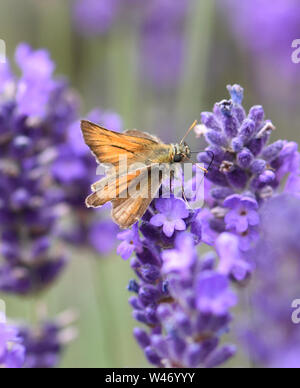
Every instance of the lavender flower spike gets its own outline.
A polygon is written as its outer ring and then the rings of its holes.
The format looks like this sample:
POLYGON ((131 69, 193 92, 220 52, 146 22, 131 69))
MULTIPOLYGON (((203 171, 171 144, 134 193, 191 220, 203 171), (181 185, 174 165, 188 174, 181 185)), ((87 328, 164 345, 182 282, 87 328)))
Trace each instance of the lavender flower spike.
MULTIPOLYGON (((242 105, 244 90, 239 85, 227 86, 231 98, 215 104, 213 112, 202 114, 203 131, 209 144, 206 150, 215 153, 215 160, 206 178, 211 182, 211 195, 216 201, 208 204, 211 213, 210 228, 218 234, 226 231, 230 232, 238 237, 240 251, 247 252, 258 242, 260 221, 258 213, 262 204, 271 197, 284 190, 283 183, 287 177, 286 190, 297 192, 299 179, 299 154, 296 144, 280 140, 269 144, 269 140, 275 128, 270 120, 266 120, 264 111, 261 106, 254 106, 249 110, 248 114, 242 105), (229 194, 219 195, 226 190, 229 194)), ((206 163, 206 153, 201 153, 198 157, 198 161, 206 163)))
POLYGON ((149 362, 159 367, 215 367, 227 361, 234 353, 228 351, 233 347, 219 346, 219 338, 222 332, 227 331, 231 318, 229 309, 236 304, 236 296, 230 289, 228 278, 214 270, 214 260, 211 255, 200 260, 198 258, 193 235, 187 232, 180 232, 175 239, 174 249, 159 249, 153 245, 150 251, 151 243, 145 238, 141 240, 144 247, 143 252, 137 253, 137 259, 133 259, 132 265, 139 279, 130 290, 136 294, 130 298, 130 303, 134 309, 133 315, 135 319, 147 325, 150 330, 135 329, 134 334, 137 341, 144 351, 149 362), (153 276, 144 276, 151 273, 153 276))
MULTIPOLYGON (((232 318, 230 311, 236 304, 238 299, 231 287, 231 281, 242 287, 256 271, 272 276, 270 269, 277 265, 277 261, 286 255, 285 246, 289 254, 297 251, 299 242, 297 201, 299 197, 300 158, 297 143, 282 141, 269 144, 270 137, 275 128, 270 120, 266 120, 263 108, 257 105, 246 111, 242 105, 244 90, 238 85, 228 86, 231 99, 216 103, 212 113, 205 112, 201 114, 202 124, 201 131, 209 144, 205 151, 197 156, 199 161, 209 165, 207 151, 214 153, 214 160, 207 174, 205 208, 190 210, 185 202, 179 199, 159 199, 153 202, 140 223, 135 226, 133 231, 126 231, 119 236, 123 240, 119 253, 127 258, 135 252, 131 265, 137 278, 130 281, 128 290, 133 293, 129 300, 135 320, 145 325, 147 329, 134 329, 134 335, 149 362, 160 367, 215 367, 221 365, 234 355, 236 348, 231 345, 220 345, 221 335, 228 331, 232 318), (201 244, 211 245, 212 251, 203 257, 198 254, 196 246, 201 244), (280 196, 281 192, 292 193, 294 199, 288 201, 280 196), (278 222, 272 221, 272 211, 279 213, 278 222), (281 237, 277 230, 282 231, 282 224, 285 232, 281 237), (288 220, 293 225, 292 229, 286 225, 288 220), (276 242, 273 248, 271 242, 274 237, 276 242), (268 203, 272 207, 265 213, 268 203), (263 263, 256 260, 263 258, 263 263)), ((264 337, 254 341, 255 333, 249 332, 244 338, 246 342, 251 344, 259 361, 259 350, 266 346, 267 351, 262 354, 268 358, 260 360, 262 364, 277 365, 280 358, 280 352, 274 357, 267 353, 272 344, 263 344, 264 337)), ((296 365, 295 349, 280 336, 287 363, 296 365)), ((265 290, 266 298, 257 296, 258 309, 274 310, 265 290)), ((281 309, 286 312, 289 302, 281 309)), ((290 273, 283 269, 282 276, 290 273)), ((275 318, 281 315, 275 310, 275 318)), ((293 338, 298 342, 297 336, 293 333, 293 338)), ((258 286, 265 285, 263 280, 258 286)))

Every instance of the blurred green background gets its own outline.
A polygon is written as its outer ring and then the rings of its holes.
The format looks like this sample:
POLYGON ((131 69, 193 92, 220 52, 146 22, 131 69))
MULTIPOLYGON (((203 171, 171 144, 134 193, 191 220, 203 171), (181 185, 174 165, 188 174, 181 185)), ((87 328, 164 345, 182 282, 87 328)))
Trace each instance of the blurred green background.
MULTIPOLYGON (((211 110, 213 103, 227 97, 226 84, 238 83, 246 88, 245 105, 262 104, 278 130, 274 137, 300 141, 298 126, 299 115, 297 103, 293 107, 289 104, 290 90, 287 80, 285 89, 281 88, 278 75, 274 71, 274 77, 270 81, 270 68, 261 69, 259 80, 264 79, 264 70, 269 89, 257 87, 255 62, 246 47, 237 42, 223 8, 227 1, 191 0, 185 26, 185 49, 183 70, 177 87, 164 92, 155 90, 138 76, 137 58, 139 54, 138 35, 138 24, 128 17, 120 15, 118 20, 106 34, 87 38, 82 36, 75 30, 71 15, 72 0, 0 0, 0 38, 6 41, 8 58, 12 58, 17 44, 24 41, 36 48, 47 48, 57 65, 56 73, 67 77, 83 99, 83 114, 95 107, 99 107, 115 111, 121 115, 126 129, 136 128, 160 135, 166 140, 176 141, 199 115, 201 111, 211 110), (286 102, 284 109, 281 100, 286 102)), ((7 302, 7 315, 12 318, 23 318, 34 323, 36 304, 46 302, 50 317, 70 307, 81 313, 78 323, 79 338, 69 346, 62 363, 62 367, 144 367, 148 366, 141 351, 132 338, 132 330, 135 324, 131 316, 126 287, 132 275, 129 263, 114 255, 106 258, 92 255, 90 250, 81 251, 75 250, 72 254, 72 260, 69 266, 55 286, 35 300, 21 299, 0 295, 7 302)))

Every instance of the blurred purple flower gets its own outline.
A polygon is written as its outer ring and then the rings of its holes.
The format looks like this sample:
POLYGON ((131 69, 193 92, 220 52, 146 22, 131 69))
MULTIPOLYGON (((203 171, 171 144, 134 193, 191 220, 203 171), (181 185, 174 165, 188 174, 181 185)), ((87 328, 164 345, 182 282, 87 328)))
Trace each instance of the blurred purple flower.
POLYGON ((140 63, 141 77, 160 90, 172 88, 177 85, 182 75, 184 59, 184 36, 185 24, 188 13, 189 2, 185 0, 154 0, 146 3, 142 18, 140 37, 140 63))
POLYGON ((54 368, 58 366, 66 346, 77 337, 77 329, 69 325, 73 323, 75 316, 73 312, 68 311, 63 313, 54 320, 50 321, 49 320, 38 323, 37 327, 23 326, 19 328, 20 337, 24 346, 26 351, 25 356, 25 361, 23 367, 29 369, 37 369, 54 368))
POLYGON ((292 305, 294 300, 299 298, 300 289, 299 282, 300 265, 299 261, 300 245, 299 239, 300 227, 300 199, 290 195, 285 194, 273 198, 261 208, 262 229, 262 237, 252 253, 256 263, 256 272, 249 290, 252 308, 251 317, 243 326, 244 330, 241 337, 255 364, 260 367, 275 368, 294 368, 299 366, 299 352, 300 338, 298 326, 292 320, 293 309, 292 305))
POLYGON ((33 51, 29 45, 25 43, 18 45, 15 56, 16 57, 16 61, 22 72, 22 76, 18 83, 16 98, 19 113, 29 116, 44 118, 47 113, 47 105, 50 100, 50 96, 56 86, 56 84, 52 77, 55 67, 54 63, 50 58, 49 53, 45 50, 33 51))
MULTIPOLYGON (((64 268, 67 261, 66 252, 67 246, 66 239, 78 244, 90 244, 101 253, 108 252, 109 247, 113 248, 117 231, 112 222, 102 222, 95 226, 94 215, 85 208, 84 201, 91 183, 96 180, 96 164, 90 156, 90 152, 83 142, 79 122, 73 124, 79 115, 78 97, 71 91, 67 82, 53 77, 55 66, 46 50, 33 51, 27 44, 22 44, 17 47, 15 58, 21 70, 21 79, 13 76, 8 66, 0 66, 0 77, 5 84, 1 91, 0 116, 0 193, 1 249, 0 282, 0 290, 7 292, 26 295, 43 289, 55 281, 64 268), (71 215, 73 219, 72 226, 66 231, 67 224, 60 226, 60 220, 66 215, 71 215), (95 228, 101 228, 104 244, 96 244, 95 235, 95 228)), ((112 112, 93 111, 88 117, 118 131, 122 125, 120 117, 112 112)))
POLYGON ((118 14, 119 4, 120 6, 120 0, 75 0, 73 7, 73 18, 77 29, 81 33, 87 36, 101 35, 106 34, 113 24, 118 14))
POLYGON ((5 315, 0 312, 0 367, 8 368, 13 369, 20 368, 24 365, 25 353, 25 349, 22 342, 18 329, 12 326, 5 323, 5 315))
POLYGON ((22 74, 20 79, 11 77, 9 82, 13 83, 12 88, 3 88, 1 95, 0 146, 1 152, 0 175, 0 189, 1 248, 2 259, 0 269, 0 290, 7 292, 25 294, 43 289, 54 281, 65 266, 66 260, 64 249, 55 247, 58 240, 58 221, 66 211, 66 202, 63 188, 56 184, 51 173, 51 166, 57 155, 55 149, 65 142, 64 131, 77 114, 77 99, 70 91, 67 84, 51 77, 55 67, 46 50, 33 51, 27 44, 20 44, 16 51, 16 61, 20 66, 22 74))
POLYGON ((116 246, 116 237, 120 228, 110 220, 101 220, 103 221, 98 221, 91 225, 89 231, 89 240, 92 246, 95 250, 101 254, 106 255, 110 254, 116 246))
POLYGON ((222 316, 227 313, 228 309, 236 305, 237 301, 237 296, 229 289, 230 285, 227 276, 217 273, 213 271, 205 271, 200 274, 197 280, 197 307, 202 313, 207 314, 212 314, 218 316, 222 316))
POLYGON ((248 48, 253 55, 254 61, 259 63, 264 62, 264 66, 271 66, 278 75, 284 76, 294 80, 295 75, 298 71, 298 67, 293 64, 291 59, 292 51, 292 42, 300 36, 300 23, 299 2, 294 0, 278 0, 271 2, 267 0, 257 0, 241 2, 237 0, 226 0, 225 2, 221 1, 220 4, 222 8, 228 15, 231 22, 230 25, 235 33, 243 48, 248 48))
POLYGON ((228 276, 232 276, 236 281, 242 281, 246 279, 248 275, 252 273, 254 269, 254 263, 252 263, 243 256, 240 247, 240 241, 238 237, 232 234, 227 233, 220 234, 215 243, 216 249, 218 253, 220 260, 218 268, 218 271, 223 274, 228 276))
POLYGON ((141 79, 160 91, 164 90, 168 90, 177 86, 181 78, 183 72, 185 40, 185 23, 187 19, 189 6, 189 1, 185 0, 158 0, 146 1, 128 0, 124 1, 116 0, 75 0, 73 7, 73 19, 78 32, 86 36, 97 36, 107 34, 113 26, 121 23, 124 18, 131 18, 132 22, 136 24, 139 31, 139 66, 141 79))
POLYGON ((183 274, 187 271, 189 271, 195 263, 195 261, 197 258, 197 254, 195 248, 194 241, 191 235, 182 233, 178 236, 175 241, 175 249, 169 250, 165 250, 162 254, 162 258, 163 262, 162 271, 165 274, 174 273, 178 272, 183 274))

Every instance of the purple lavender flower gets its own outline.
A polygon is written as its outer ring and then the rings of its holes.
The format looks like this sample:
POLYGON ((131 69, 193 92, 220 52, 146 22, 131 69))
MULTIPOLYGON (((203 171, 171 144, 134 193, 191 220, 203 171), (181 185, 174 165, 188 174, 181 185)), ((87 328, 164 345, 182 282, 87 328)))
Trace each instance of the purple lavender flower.
POLYGON ((247 260, 243 255, 240 248, 241 247, 239 238, 236 235, 228 233, 220 234, 215 243, 216 249, 218 253, 220 261, 218 268, 219 272, 223 274, 228 276, 232 276, 234 280, 241 281, 245 280, 254 270, 254 265, 253 261, 247 260))
POLYGON ((232 346, 218 346, 220 334, 227 330, 231 317, 228 310, 236 303, 236 297, 229 288, 228 278, 214 270, 214 256, 210 255, 198 260, 193 235, 187 232, 180 232, 175 240, 174 249, 160 250, 157 245, 151 247, 151 243, 145 238, 141 239, 144 249, 137 254, 137 258, 131 262, 140 282, 132 281, 129 289, 137 295, 130 297, 130 303, 134 309, 133 315, 135 319, 149 326, 149 333, 142 329, 135 329, 134 334, 146 357, 150 363, 162 367, 213 367, 223 364, 236 352, 232 346))
POLYGON ((186 225, 183 220, 189 217, 189 213, 185 205, 184 201, 179 199, 174 198, 166 199, 160 198, 156 200, 155 205, 156 209, 160 213, 153 216, 150 221, 150 224, 157 227, 162 227, 164 234, 168 237, 172 237, 175 231, 182 231, 186 230, 186 225))
POLYGON ((224 316, 228 311, 231 307, 235 306, 237 302, 237 298, 235 294, 229 289, 229 281, 227 276, 217 273, 213 271, 205 271, 198 277, 197 292, 198 297, 197 300, 197 308, 204 314, 211 314, 217 316, 224 316))
POLYGON ((127 0, 123 2, 119 0, 76 0, 73 7, 73 17, 76 28, 82 34, 86 36, 97 36, 106 34, 116 25, 126 18, 130 18, 131 22, 136 24, 136 26, 139 31, 139 60, 140 76, 142 80, 159 90, 168 90, 177 86, 183 72, 185 39, 185 24, 188 16, 189 4, 188 0, 156 0, 148 1, 127 0))
POLYGON ((24 115, 43 118, 47 112, 47 104, 49 103, 51 94, 56 86, 56 83, 52 77, 55 67, 54 63, 51 60, 48 52, 44 50, 33 51, 28 44, 23 43, 18 46, 15 56, 16 57, 16 61, 22 72, 22 76, 18 83, 16 99, 19 114, 24 115))
MULTIPOLYGON (((282 191, 284 179, 289 176, 288 182, 293 182, 296 191, 299 173, 299 155, 296 144, 279 141, 269 144, 270 135, 275 128, 270 120, 266 120, 262 106, 253 106, 247 115, 242 105, 244 90, 238 85, 228 86, 232 100, 224 100, 214 106, 213 113, 205 112, 201 115, 203 125, 200 129, 209 144, 208 150, 214 152, 215 158, 211 169, 206 176, 212 182, 211 195, 215 201, 210 206, 210 213, 214 216, 214 220, 210 219, 209 226, 218 233, 228 230, 235 234, 239 237, 239 246, 242 251, 249 251, 259 238, 259 220, 258 211, 263 202, 276 193, 282 191)), ((207 153, 201 153, 198 158, 202 162, 207 163, 207 153)))
POLYGON ((20 368, 24 365, 25 351, 18 329, 6 323, 6 318, 4 314, 0 312, 0 367, 8 368, 13 369, 20 368))
POLYGON ((1 196, 0 205, 2 261, 0 268, 0 290, 8 292, 25 294, 42 289, 54 281, 66 265, 65 251, 56 248, 58 219, 65 213, 66 202, 63 188, 57 185, 50 171, 52 162, 56 157, 56 148, 65 142, 64 130, 74 118, 77 112, 77 101, 71 93, 66 84, 53 78, 54 64, 45 50, 33 51, 27 44, 21 44, 16 51, 16 61, 20 66, 22 74, 19 80, 11 76, 8 83, 14 83, 12 88, 3 87, 1 98, 1 129, 0 146, 1 150, 0 177, 1 196), (10 92, 15 89, 16 95, 10 92))
POLYGON ((241 336, 243 342, 253 361, 257 366, 271 368, 294 368, 299 366, 299 350, 300 338, 298 325, 292 322, 292 314, 298 306, 293 303, 299 296, 300 289, 299 284, 299 254, 300 250, 299 235, 300 203, 299 198, 292 195, 283 194, 273 198, 261 208, 261 223, 262 237, 252 253, 252 257, 255 258, 256 268, 255 275, 248 291, 250 295, 252 312, 251 319, 247 316, 247 324, 243 324, 243 328, 241 336))
MULTIPOLYGON (((214 367, 222 364, 235 353, 235 346, 219 346, 220 336, 227 331, 231 320, 230 310, 238 301, 231 288, 231 280, 242 288, 250 277, 255 277, 255 270, 259 264, 255 258, 260 252, 266 260, 261 273, 267 272, 272 279, 273 273, 270 268, 273 258, 273 248, 264 256, 264 249, 268 248, 263 237, 268 229, 265 225, 265 214, 262 209, 277 198, 277 207, 280 200, 278 194, 284 191, 299 195, 300 159, 297 144, 280 141, 269 144, 269 139, 274 127, 270 121, 265 119, 263 107, 253 106, 247 114, 242 105, 244 90, 238 85, 228 87, 232 100, 224 100, 216 104, 212 113, 208 112, 201 113, 202 123, 201 130, 197 127, 197 133, 204 133, 209 145, 206 150, 214 153, 214 161, 207 175, 209 181, 206 208, 190 211, 183 200, 160 198, 151 204, 140 224, 135 225, 134 231, 125 231, 120 237, 124 240, 118 252, 127 258, 135 252, 131 265, 139 280, 131 280, 128 289, 135 294, 128 300, 133 308, 133 317, 139 322, 148 326, 148 330, 134 329, 134 335, 150 363, 160 367, 214 367), (202 242, 213 247, 217 251, 199 257, 196 247, 202 242), (261 245, 263 250, 256 251, 261 245)), ((259 345, 260 337, 254 340, 254 335, 251 331, 247 340, 260 357, 259 350, 266 354, 263 343, 259 345)), ((285 360, 295 366, 295 349, 288 349, 285 360)), ((210 165, 211 159, 205 152, 198 155, 199 161, 210 165)), ((285 248, 285 241, 276 235, 275 251, 280 245, 285 248)), ((288 214, 292 222, 297 222, 298 212, 293 217, 292 210, 288 214)), ((273 229, 279 232, 284 224, 279 221, 273 229)), ((288 239, 289 227, 285 226, 284 238, 288 239)), ((299 246, 296 235, 294 241, 295 249, 299 246)), ((270 210, 268 221, 273 223, 270 210)), ((258 295, 257 302, 265 300, 258 295)), ((279 357, 271 363, 277 365, 279 357)), ((286 212, 284 203, 281 212, 286 212)))
POLYGON ((58 366, 64 351, 69 343, 75 339, 77 335, 77 330, 73 327, 69 325, 73 323, 75 317, 73 312, 67 311, 59 316, 54 320, 40 322, 37 327, 23 326, 20 327, 19 331, 21 339, 26 351, 25 361, 23 367, 28 369, 47 368, 53 368, 58 366))
POLYGON ((271 3, 267 0, 256 0, 249 2, 241 2, 237 0, 226 0, 226 2, 220 2, 223 11, 225 11, 230 21, 230 25, 243 48, 247 48, 253 54, 254 64, 263 64, 264 67, 276 63, 276 67, 272 66, 272 70, 279 75, 284 76, 294 81, 297 68, 292 62, 291 58, 292 50, 291 46, 293 41, 299 37, 300 31, 300 24, 299 5, 297 1, 289 1, 281 0, 271 3))
POLYGON ((258 203, 254 198, 248 197, 243 197, 239 195, 235 194, 226 198, 224 205, 227 208, 231 209, 226 215, 224 220, 226 224, 227 229, 234 229, 238 233, 243 233, 247 231, 249 226, 257 226, 259 223, 259 217, 257 211, 258 207, 258 203))
POLYGON ((113 24, 116 19, 120 2, 119 0, 76 0, 73 7, 73 18, 76 26, 79 32, 87 36, 102 35, 107 33, 113 24))
POLYGON ((191 268, 195 262, 197 258, 195 253, 195 249, 194 242, 192 238, 186 237, 189 235, 183 234, 179 234, 175 241, 175 245, 174 249, 170 250, 165 250, 162 254, 163 265, 162 268, 162 272, 166 274, 171 273, 184 273, 185 268, 191 268))
POLYGON ((140 39, 140 62, 141 76, 153 85, 160 90, 165 89, 169 89, 177 85, 183 70, 184 50, 184 34, 185 22, 187 17, 189 3, 184 0, 154 0, 145 4, 144 13, 142 17, 140 39))
POLYGON ((107 255, 111 253, 115 249, 116 243, 116 237, 119 231, 118 226, 110 220, 98 220, 91 224, 88 233, 89 240, 91 244, 95 251, 103 255, 107 255))
MULTIPOLYGON (((41 290, 52 283, 62 271, 67 261, 65 240, 91 245, 101 253, 106 253, 115 246, 115 237, 118 231, 112 222, 96 219, 84 208, 84 199, 88 192, 90 184, 95 181, 96 173, 95 165, 87 146, 83 145, 79 122, 73 124, 78 118, 79 105, 77 96, 72 92, 65 81, 53 77, 55 66, 46 50, 33 51, 27 44, 21 44, 16 51, 16 60, 21 70, 21 79, 13 76, 9 66, 0 66, 0 78, 4 80, 4 86, 1 90, 0 117, 0 188, 1 254, 2 258, 0 268, 0 290, 12 293, 27 294, 41 290), (60 219, 66 215, 71 215, 72 225, 66 233, 64 225, 60 226, 60 219), (101 230, 105 244, 99 244, 100 239, 95 239, 95 232, 101 230)), ((119 116, 110 112, 93 111, 88 117, 116 130, 120 130, 122 124, 119 116)))
POLYGON ((142 249, 142 244, 139 237, 139 233, 137 224, 133 226, 132 230, 128 230, 121 232, 117 235, 117 238, 123 242, 118 246, 117 252, 124 260, 128 260, 132 255, 135 252, 141 252, 143 248, 142 249))

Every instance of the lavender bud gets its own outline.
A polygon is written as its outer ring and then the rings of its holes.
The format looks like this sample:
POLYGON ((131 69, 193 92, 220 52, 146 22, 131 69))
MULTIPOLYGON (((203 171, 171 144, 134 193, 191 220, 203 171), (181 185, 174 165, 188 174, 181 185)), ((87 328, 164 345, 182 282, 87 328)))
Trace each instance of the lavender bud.
POLYGON ((136 280, 135 279, 131 279, 133 280, 130 280, 128 285, 127 287, 128 291, 132 292, 137 293, 139 292, 139 288, 140 288, 136 280))
POLYGON ((237 153, 241 151, 243 148, 244 144, 243 140, 239 137, 236 137, 232 139, 232 143, 231 143, 233 151, 237 153))
POLYGON ((260 176, 259 174, 259 180, 261 183, 268 184, 272 183, 276 178, 276 176, 274 172, 269 170, 265 170, 260 176))
POLYGON ((231 195, 232 193, 233 195, 233 190, 229 188, 223 187, 225 188, 221 187, 223 188, 213 188, 211 191, 211 195, 214 199, 218 200, 222 200, 226 198, 226 197, 231 195))
POLYGON ((257 160, 254 160, 250 167, 251 171, 254 175, 258 175, 262 174, 265 169, 267 164, 265 160, 259 159, 255 159, 257 160))
POLYGON ((255 130, 257 131, 259 130, 262 123, 263 123, 264 117, 264 111, 262 106, 253 106, 250 110, 248 117, 250 119, 254 121, 255 125, 255 130))
POLYGON ((207 142, 213 145, 223 147, 227 147, 228 144, 227 139, 222 133, 214 131, 215 130, 209 130, 205 135, 207 142))
POLYGON ((244 97, 244 90, 240 85, 234 84, 236 85, 229 85, 227 86, 227 90, 229 91, 231 98, 234 104, 241 105, 244 97))
POLYGON ((239 131, 239 136, 243 142, 245 144, 249 142, 254 135, 255 129, 255 122, 249 118, 244 120, 239 131))
POLYGON ((133 309, 137 310, 141 310, 145 307, 144 306, 141 302, 139 298, 135 296, 131 296, 128 301, 129 303, 133 308, 133 309))
POLYGON ((222 128, 222 124, 218 121, 213 113, 209 112, 204 112, 202 113, 201 114, 201 121, 206 127, 215 131, 220 132, 222 128))
POLYGON ((233 114, 237 119, 240 125, 242 124, 246 117, 246 113, 244 109, 241 105, 234 105, 233 110, 233 114))
POLYGON ((191 322, 189 318, 186 314, 179 312, 176 316, 175 320, 176 319, 179 331, 184 335, 188 336, 192 334, 192 327, 191 322))
POLYGON ((234 346, 224 346, 224 347, 218 350, 211 355, 205 362, 206 369, 207 368, 214 368, 224 363, 233 356, 236 352, 236 347, 234 346))
POLYGON ((153 303, 155 301, 159 298, 160 294, 159 290, 156 287, 148 285, 146 286, 144 286, 140 287, 139 292, 139 296, 142 302, 145 304, 153 303))
POLYGON ((241 169, 237 167, 235 170, 226 174, 228 182, 234 187, 238 189, 244 189, 246 186, 248 179, 246 172, 241 169))
POLYGON ((148 346, 150 345, 150 340, 149 336, 146 331, 143 330, 139 328, 134 328, 134 329, 133 333, 135 338, 142 349, 144 349, 148 346))
POLYGON ((167 341, 166 341, 162 335, 153 335, 151 341, 152 345, 156 350, 159 356, 163 358, 167 358, 169 356, 168 345, 167 341))
POLYGON ((253 154, 251 152, 248 148, 244 148, 239 154, 238 152, 237 159, 238 165, 242 168, 248 168, 251 164, 254 158, 253 154))
POLYGON ((266 139, 258 138, 254 138, 247 144, 247 148, 251 151, 254 156, 258 156, 262 151, 266 141, 266 139))
POLYGON ((239 125, 237 119, 236 120, 235 116, 227 117, 227 115, 224 119, 224 131, 226 135, 229 139, 231 139, 237 136, 238 132, 238 127, 239 125))
POLYGON ((270 162, 279 156, 280 153, 283 148, 284 144, 285 143, 281 140, 279 140, 271 144, 264 149, 262 155, 263 158, 270 162))
POLYGON ((157 354, 153 348, 154 347, 149 346, 145 348, 145 355, 148 361, 152 364, 157 366, 161 366, 161 360, 159 356, 157 354))
POLYGON ((202 361, 202 346, 198 344, 194 343, 193 343, 189 345, 186 352, 186 361, 187 365, 191 368, 195 368, 199 366, 202 361))

